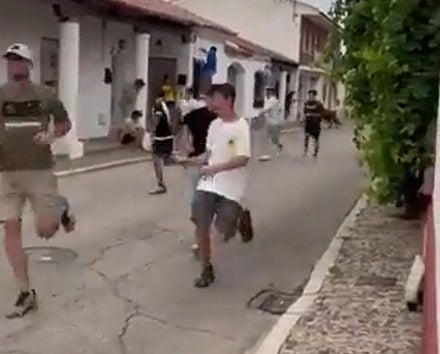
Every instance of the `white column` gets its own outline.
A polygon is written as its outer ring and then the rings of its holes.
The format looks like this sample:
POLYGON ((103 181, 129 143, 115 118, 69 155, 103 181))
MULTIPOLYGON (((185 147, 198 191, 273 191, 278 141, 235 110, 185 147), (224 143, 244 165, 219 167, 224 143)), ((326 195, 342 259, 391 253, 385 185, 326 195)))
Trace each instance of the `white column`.
POLYGON ((77 130, 79 85, 79 64, 80 42, 80 26, 77 20, 70 20, 60 23, 59 44, 59 69, 58 96, 65 106, 72 124, 72 130, 64 137, 55 142, 52 147, 55 154, 60 154, 67 155, 72 159, 79 158, 84 155, 83 143, 78 140, 77 130))
POLYGON ((187 87, 192 87, 193 83, 193 63, 195 55, 195 50, 196 46, 192 39, 191 35, 190 40, 190 41, 187 46, 188 46, 188 59, 187 78, 187 87))
POLYGON ((299 120, 298 111, 300 108, 299 100, 300 98, 299 88, 300 82, 300 70, 301 69, 297 68, 291 72, 291 76, 292 78, 290 84, 291 88, 289 88, 295 92, 293 96, 291 111, 291 118, 295 121, 299 120))
MULTIPOLYGON (((320 74, 315 88, 316 89, 318 94, 318 98, 324 105, 326 108, 326 102, 324 102, 324 98, 323 93, 324 86, 326 82, 326 79, 324 75, 322 74, 320 74)), ((328 91, 327 94, 328 96, 328 91)))
POLYGON ((141 111, 143 114, 141 121, 144 128, 146 127, 146 119, 150 113, 147 112, 148 102, 149 82, 148 78, 149 66, 149 57, 150 35, 147 33, 136 33, 136 62, 136 79, 141 79, 145 82, 145 86, 142 88, 138 94, 136 104, 136 109, 141 111))
POLYGON ((282 70, 280 74, 280 78, 279 95, 279 102, 281 106, 282 115, 284 120, 284 113, 285 105, 287 90, 287 71, 282 70))

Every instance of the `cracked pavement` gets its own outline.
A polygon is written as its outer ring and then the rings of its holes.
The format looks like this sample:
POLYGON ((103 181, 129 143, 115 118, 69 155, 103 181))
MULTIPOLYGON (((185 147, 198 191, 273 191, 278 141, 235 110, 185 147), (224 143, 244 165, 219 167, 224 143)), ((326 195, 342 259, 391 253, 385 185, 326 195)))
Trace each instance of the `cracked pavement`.
MULTIPOLYGON (((282 136, 286 149, 284 156, 265 163, 253 162, 248 203, 253 213, 257 239, 248 246, 236 239, 225 245, 216 240, 213 252, 217 275, 217 282, 209 289, 195 289, 192 284, 199 267, 190 252, 194 231, 188 219, 189 183, 184 170, 178 167, 165 168, 170 193, 163 196, 148 196, 148 189, 154 185, 152 166, 147 163, 60 179, 60 190, 69 198, 76 212, 79 223, 78 231, 70 235, 60 235, 47 243, 34 236, 31 217, 24 217, 24 242, 27 247, 58 247, 73 250, 79 257, 54 263, 40 258, 43 253, 31 253, 31 275, 40 299, 40 309, 19 321, 0 318, 0 354, 206 354, 241 354, 255 346, 261 336, 269 331, 277 317, 246 308, 247 301, 261 289, 271 287, 286 291, 292 290, 302 282, 327 246, 346 213, 360 193, 361 175, 351 143, 351 131, 348 127, 338 130, 323 130, 322 154, 318 161, 301 158, 302 137, 299 132, 282 136)), ((4 253, 0 258, 0 313, 6 313, 16 296, 4 253)), ((263 152, 265 144, 258 140, 256 144, 257 153, 263 152)))

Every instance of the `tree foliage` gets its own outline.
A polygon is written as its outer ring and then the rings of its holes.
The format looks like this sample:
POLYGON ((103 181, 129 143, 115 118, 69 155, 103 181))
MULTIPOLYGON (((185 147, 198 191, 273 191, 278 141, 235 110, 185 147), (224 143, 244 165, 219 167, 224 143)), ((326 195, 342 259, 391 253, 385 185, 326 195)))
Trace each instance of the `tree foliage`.
POLYGON ((426 165, 428 157, 423 147, 424 137, 427 127, 437 115, 440 41, 440 2, 433 0, 335 0, 331 15, 340 26, 331 37, 326 55, 334 61, 332 73, 342 79, 345 84, 347 93, 347 103, 356 125, 356 140, 368 172, 371 194, 380 202, 389 202, 402 193, 401 188, 408 173, 415 173, 426 165), (343 50, 338 49, 343 42, 343 50))

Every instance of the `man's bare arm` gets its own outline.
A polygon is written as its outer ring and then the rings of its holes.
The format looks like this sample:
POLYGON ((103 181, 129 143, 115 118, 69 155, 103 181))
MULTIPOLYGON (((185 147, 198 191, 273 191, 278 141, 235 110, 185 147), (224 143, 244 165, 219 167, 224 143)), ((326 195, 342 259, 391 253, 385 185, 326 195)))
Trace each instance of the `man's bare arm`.
POLYGON ((246 156, 235 156, 228 161, 224 163, 215 164, 210 166, 216 173, 232 170, 246 166, 250 158, 246 156))
POLYGON ((72 128, 72 124, 70 120, 67 112, 63 104, 59 99, 53 98, 48 101, 48 108, 49 114, 53 116, 54 122, 54 138, 60 138, 66 135, 72 128))

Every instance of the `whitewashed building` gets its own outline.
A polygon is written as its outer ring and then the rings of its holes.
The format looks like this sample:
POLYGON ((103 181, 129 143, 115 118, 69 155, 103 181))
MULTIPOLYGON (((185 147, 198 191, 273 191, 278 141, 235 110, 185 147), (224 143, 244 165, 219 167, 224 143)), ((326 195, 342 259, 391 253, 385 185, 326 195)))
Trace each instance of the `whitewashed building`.
MULTIPOLYGON (((212 80, 213 83, 231 82, 236 88, 237 94, 236 110, 238 114, 247 117, 251 117, 256 116, 264 105, 264 99, 266 82, 264 76, 265 68, 270 67, 279 69, 278 74, 285 78, 287 75, 287 68, 294 68, 299 67, 297 63, 282 55, 239 37, 229 35, 216 31, 205 29, 199 29, 197 32, 197 39, 194 50, 194 57, 198 58, 201 53, 206 52, 209 48, 213 46, 217 48, 218 58, 218 64, 217 71, 212 80)), ((286 93, 286 87, 280 89, 286 93)))
MULTIPOLYGON (((34 52, 33 81, 53 87, 66 106, 74 125, 69 135, 54 146, 54 152, 76 158, 84 154, 83 144, 93 139, 106 137, 115 119, 115 106, 124 86, 138 78, 143 79, 147 84, 138 96, 137 109, 149 113, 148 104, 158 92, 164 76, 168 76, 174 84, 187 88, 193 84, 195 63, 212 45, 217 48, 217 70, 212 82, 234 81, 238 90, 238 105, 240 113, 252 116, 256 111, 251 99, 254 91, 254 74, 272 61, 291 62, 288 58, 238 38, 234 31, 198 16, 182 8, 160 0, 1 0, 0 5, 0 48, 6 48, 13 43, 26 43, 34 52)), ((5 65, 0 65, 0 82, 6 82, 5 65)))
POLYGON ((287 95, 283 87, 287 87, 287 92, 295 91, 295 99, 291 108, 291 118, 299 118, 300 107, 305 99, 308 90, 313 88, 317 89, 321 100, 325 103, 326 107, 331 109, 335 107, 337 96, 336 84, 327 79, 324 71, 318 68, 314 64, 322 52, 327 40, 328 36, 334 25, 327 15, 318 9, 302 1, 294 0, 224 0, 220 2, 216 0, 168 0, 197 14, 217 23, 237 31, 240 36, 282 55, 293 62, 301 63, 299 67, 287 67, 280 71, 275 66, 275 75, 279 84, 279 97, 281 101, 287 95), (284 71, 283 76, 279 74, 284 71))

